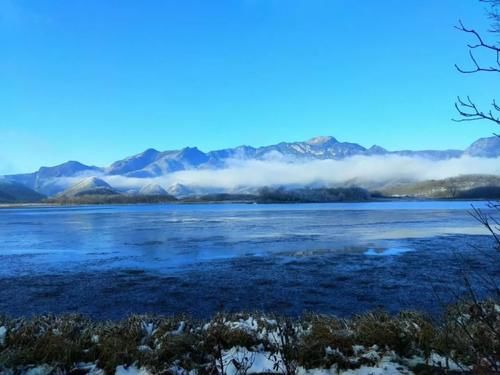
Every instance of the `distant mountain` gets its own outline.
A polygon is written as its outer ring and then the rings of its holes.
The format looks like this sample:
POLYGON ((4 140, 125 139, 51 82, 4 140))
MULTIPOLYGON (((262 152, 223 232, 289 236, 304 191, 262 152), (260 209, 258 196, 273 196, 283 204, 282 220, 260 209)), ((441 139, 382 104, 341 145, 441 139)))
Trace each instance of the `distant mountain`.
POLYGON ((172 195, 178 198, 181 198, 189 196, 194 194, 193 190, 182 184, 178 183, 171 185, 167 190, 168 194, 172 195))
POLYGON ((386 155, 390 154, 393 155, 403 156, 410 157, 419 157, 424 159, 435 160, 433 161, 441 160, 445 160, 449 159, 458 158, 465 154, 460 150, 424 150, 420 151, 402 150, 404 151, 387 152, 386 155))
POLYGON ((382 195, 390 197, 434 198, 456 198, 471 199, 475 198, 480 199, 496 199, 500 198, 500 176, 486 175, 466 175, 439 180, 431 180, 416 182, 399 183, 393 186, 387 186, 379 191, 382 195))
POLYGON ((98 178, 94 177, 88 177, 77 183, 73 185, 68 189, 61 193, 59 196, 68 198, 85 196, 92 195, 94 196, 99 195, 116 195, 120 194, 116 191, 108 184, 104 181, 98 178))
POLYGON ((156 161, 161 153, 154 149, 149 149, 141 153, 113 163, 110 167, 105 170, 107 174, 112 175, 125 175, 132 172, 145 168, 152 163, 156 161))
POLYGON ((41 167, 37 173, 38 178, 64 177, 70 177, 90 172, 98 172, 102 170, 97 167, 92 166, 88 166, 76 161, 69 161, 54 167, 41 167))
MULTIPOLYGON (((374 145, 368 149, 356 143, 342 142, 331 136, 314 137, 306 142, 284 142, 274 145, 260 147, 256 148, 248 146, 239 146, 235 148, 223 149, 205 153, 194 147, 189 147, 176 151, 168 151, 162 152, 152 149, 114 163, 104 171, 108 175, 122 175, 128 177, 148 178, 161 176, 174 172, 193 169, 224 168, 229 160, 252 160, 284 159, 290 161, 318 160, 333 159, 339 160, 358 155, 368 156, 381 155, 395 155, 411 157, 419 157, 432 160, 442 160, 460 157, 465 154, 462 150, 432 150, 414 151, 410 150, 394 151, 389 151, 378 145, 374 145)), ((489 151, 485 155, 492 155, 487 157, 493 157, 500 156, 500 144, 495 138, 487 146, 489 151)), ((481 149, 481 145, 478 145, 477 149, 481 149)))
POLYGON ((107 175, 122 175, 128 177, 135 177, 140 178, 155 177, 182 170, 191 169, 195 168, 209 160, 208 155, 195 148, 188 147, 178 151, 172 151, 160 152, 153 149, 149 149, 144 152, 114 163, 109 168, 105 170, 107 175))
POLYGON ((154 184, 150 184, 143 187, 139 192, 132 194, 121 193, 112 188, 110 185, 101 179, 94 177, 88 177, 71 186, 70 188, 46 201, 50 203, 65 204, 124 204, 147 203, 163 203, 176 201, 176 198, 170 195, 162 188, 158 185, 154 184))
POLYGON ((381 155, 386 154, 389 152, 384 148, 383 147, 376 145, 374 145, 370 147, 366 152, 371 155, 381 155))
MULTIPOLYGON (((466 156, 492 158, 500 157, 500 137, 481 138, 465 150, 431 150, 415 151, 411 150, 389 151, 377 144, 367 148, 355 143, 342 142, 331 136, 322 136, 299 142, 283 142, 273 145, 260 147, 242 146, 212 151, 206 153, 195 147, 187 147, 179 150, 163 151, 151 149, 115 162, 104 168, 84 165, 76 161, 70 161, 54 167, 42 167, 38 171, 31 173, 5 176, 10 180, 21 184, 44 195, 53 196, 61 193, 76 182, 89 183, 88 177, 95 178, 104 183, 123 177, 135 178, 134 185, 128 188, 132 191, 149 190, 180 197, 194 194, 191 186, 176 184, 165 189, 158 186, 147 187, 150 181, 140 179, 163 177, 175 172, 190 170, 219 169, 227 167, 229 162, 253 160, 279 160, 292 163, 304 161, 333 159, 340 160, 355 156, 388 156, 393 155, 409 157, 416 157, 432 160, 445 160, 466 156)), ((92 188, 117 192, 109 186, 96 186, 92 188)), ((239 186, 238 191, 246 191, 246 186, 239 186)), ((218 193, 208 189, 206 193, 218 193)))
POLYGON ((102 169, 97 167, 85 165, 76 161, 68 161, 68 162, 52 167, 41 167, 37 172, 25 174, 11 175, 4 176, 9 180, 17 182, 44 195, 53 195, 62 191, 66 185, 62 183, 61 178, 70 177, 83 177, 92 175, 102 173, 102 169))
POLYGON ((283 142, 276 145, 269 146, 258 148, 255 155, 257 159, 261 159, 273 154, 280 154, 284 156, 300 158, 321 159, 341 159, 347 157, 366 153, 367 149, 355 143, 341 142, 330 136, 314 137, 306 142, 295 142, 289 143, 283 142))
POLYGON ((463 152, 467 155, 477 157, 482 157, 491 158, 500 157, 500 137, 495 136, 495 137, 482 138, 477 140, 470 146, 463 152))
POLYGON ((157 184, 152 183, 147 185, 146 185, 141 188, 138 193, 139 195, 156 196, 164 196, 168 195, 168 192, 159 185, 157 184))
POLYGON ((46 197, 34 191, 19 183, 5 179, 0 178, 0 203, 12 203, 35 202, 39 202, 46 197))

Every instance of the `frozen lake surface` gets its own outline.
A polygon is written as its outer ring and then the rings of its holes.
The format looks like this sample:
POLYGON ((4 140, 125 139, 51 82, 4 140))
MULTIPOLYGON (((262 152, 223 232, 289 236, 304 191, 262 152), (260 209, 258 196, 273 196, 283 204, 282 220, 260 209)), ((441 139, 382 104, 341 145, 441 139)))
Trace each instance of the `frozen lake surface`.
POLYGON ((478 252, 478 248, 491 252, 492 242, 485 231, 469 214, 472 205, 484 208, 485 202, 390 202, 276 205, 253 205, 241 204, 96 206, 0 209, 0 312, 15 316, 46 312, 81 312, 99 318, 121 318, 132 312, 183 313, 204 317, 221 310, 236 311, 257 309, 295 315, 307 310, 337 314, 343 316, 376 308, 384 308, 394 312, 402 308, 419 308, 435 314, 440 307, 435 294, 446 300, 462 288, 463 269, 497 278, 498 267, 478 252))

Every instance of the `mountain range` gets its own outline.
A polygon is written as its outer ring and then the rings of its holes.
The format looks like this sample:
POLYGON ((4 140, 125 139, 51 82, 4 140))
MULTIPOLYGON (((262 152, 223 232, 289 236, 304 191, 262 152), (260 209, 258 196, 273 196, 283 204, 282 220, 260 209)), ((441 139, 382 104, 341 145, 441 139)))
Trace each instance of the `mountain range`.
POLYGON ((44 196, 25 186, 19 183, 18 183, 4 179, 0 179, 0 203, 13 203, 32 202, 36 202, 42 200, 44 196))
MULTIPOLYGON (((162 151, 151 149, 115 162, 106 167, 87 166, 77 161, 71 161, 52 167, 42 167, 36 172, 3 176, 2 181, 24 187, 46 196, 55 196, 63 193, 69 196, 80 193, 87 186, 91 194, 103 193, 108 194, 118 193, 104 178, 122 177, 138 179, 144 179, 165 176, 175 172, 193 170, 217 170, 225 168, 230 161, 267 160, 285 160, 290 163, 314 160, 341 160, 355 156, 375 156, 394 155, 420 158, 433 161, 448 160, 465 156, 488 158, 500 158, 500 137, 480 138, 464 150, 427 150, 415 151, 411 150, 389 151, 377 145, 366 148, 356 143, 342 142, 331 136, 322 136, 299 142, 282 142, 275 145, 260 147, 243 146, 207 152, 202 151, 195 147, 187 147, 180 150, 162 151)), ((131 188, 131 193, 150 195, 187 195, 191 193, 190 187, 177 183, 167 187, 145 182, 143 185, 131 188)))

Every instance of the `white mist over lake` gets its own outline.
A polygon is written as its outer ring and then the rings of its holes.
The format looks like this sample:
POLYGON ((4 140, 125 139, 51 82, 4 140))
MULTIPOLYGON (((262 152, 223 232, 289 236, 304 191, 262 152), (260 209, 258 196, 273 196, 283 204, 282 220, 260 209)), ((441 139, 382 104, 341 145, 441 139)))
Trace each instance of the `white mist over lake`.
POLYGON ((470 174, 485 174, 500 175, 500 158, 481 158, 465 156, 444 160, 430 160, 425 158, 390 155, 388 156, 356 156, 340 160, 330 160, 294 161, 277 159, 259 160, 241 160, 233 159, 227 162, 226 167, 219 169, 199 169, 187 170, 171 173, 163 176, 150 178, 135 178, 120 176, 101 176, 111 186, 123 189, 140 187, 152 183, 166 187, 179 183, 193 188, 233 190, 242 187, 248 187, 253 188, 265 186, 310 185, 322 185, 329 186, 349 183, 354 184, 368 185, 398 180, 420 181, 434 179, 441 179, 470 174))

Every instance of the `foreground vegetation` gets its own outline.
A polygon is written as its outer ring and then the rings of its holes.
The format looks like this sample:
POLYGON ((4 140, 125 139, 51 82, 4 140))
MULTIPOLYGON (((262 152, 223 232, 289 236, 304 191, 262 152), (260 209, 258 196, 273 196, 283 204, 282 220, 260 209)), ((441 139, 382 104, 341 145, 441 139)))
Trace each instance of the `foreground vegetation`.
POLYGON ((470 372, 487 374, 496 373, 500 359, 500 304, 491 301, 480 303, 463 303, 450 308, 442 322, 438 324, 418 313, 406 312, 393 316, 380 312, 369 313, 346 320, 324 315, 307 314, 297 319, 260 314, 220 314, 206 322, 194 320, 184 316, 176 317, 134 316, 119 322, 97 322, 81 316, 41 316, 28 319, 16 319, 0 318, 0 373, 27 373, 48 374, 53 373, 104 374, 121 373, 164 374, 224 374, 277 373, 282 375, 332 373, 363 374, 378 370, 387 371, 381 373, 406 373, 429 374, 470 372))

